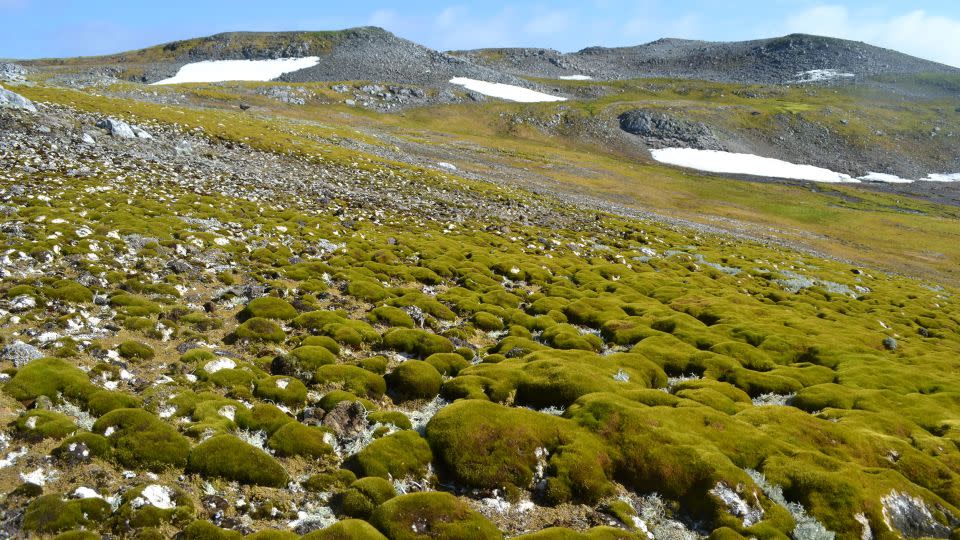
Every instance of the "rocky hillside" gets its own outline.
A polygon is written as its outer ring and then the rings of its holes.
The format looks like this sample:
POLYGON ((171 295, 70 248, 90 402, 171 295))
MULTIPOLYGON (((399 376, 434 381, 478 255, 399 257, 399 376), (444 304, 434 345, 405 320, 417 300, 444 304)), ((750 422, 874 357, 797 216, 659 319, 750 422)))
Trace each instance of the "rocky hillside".
POLYGON ((183 64, 207 60, 264 59, 315 56, 321 56, 320 65, 284 76, 283 80, 294 82, 338 81, 369 81, 386 83, 443 85, 452 77, 467 77, 519 85, 527 85, 516 76, 476 65, 466 60, 448 55, 398 37, 383 29, 374 26, 326 32, 235 32, 173 42, 144 49, 106 56, 89 58, 38 60, 23 62, 25 66, 61 72, 80 69, 94 70, 123 79, 149 83, 173 76, 183 64))
POLYGON ((849 73, 861 78, 875 75, 931 73, 960 73, 960 69, 950 67, 863 43, 817 36, 796 34, 778 38, 739 42, 712 42, 672 39, 661 39, 644 45, 617 48, 593 47, 566 54, 550 49, 485 49, 470 51, 458 51, 450 54, 484 65, 518 75, 551 78, 575 75, 583 75, 603 80, 661 77, 749 83, 786 83, 815 79, 819 70, 832 70, 839 74, 849 73))

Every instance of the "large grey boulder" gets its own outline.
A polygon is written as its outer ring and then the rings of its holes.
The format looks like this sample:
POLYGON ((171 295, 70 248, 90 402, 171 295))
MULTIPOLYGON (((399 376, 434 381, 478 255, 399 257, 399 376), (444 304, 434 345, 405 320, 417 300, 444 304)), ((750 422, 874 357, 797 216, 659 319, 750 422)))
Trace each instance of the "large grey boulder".
POLYGON ((107 118, 98 122, 96 126, 108 131, 114 137, 130 139, 137 138, 131 126, 123 121, 111 118, 107 118))
POLYGON ((622 130, 641 137, 647 145, 654 148, 677 147, 692 148, 710 150, 724 150, 723 146, 709 127, 704 124, 675 118, 661 112, 637 109, 621 114, 618 119, 622 130))
POLYGON ((139 127, 114 118, 105 118, 97 123, 97 127, 107 130, 112 136, 120 138, 131 139, 139 138, 142 139, 151 139, 152 137, 149 133, 139 127))
POLYGON ((7 361, 11 361, 15 367, 20 367, 34 360, 44 356, 42 352, 37 348, 21 341, 16 341, 5 346, 0 352, 0 358, 7 361))
POLYGON ((18 94, 4 88, 0 88, 0 108, 6 108, 18 110, 25 110, 31 112, 37 112, 36 106, 28 99, 18 94))
POLYGON ((0 80, 14 82, 24 82, 27 71, 23 66, 13 63, 0 63, 0 80))

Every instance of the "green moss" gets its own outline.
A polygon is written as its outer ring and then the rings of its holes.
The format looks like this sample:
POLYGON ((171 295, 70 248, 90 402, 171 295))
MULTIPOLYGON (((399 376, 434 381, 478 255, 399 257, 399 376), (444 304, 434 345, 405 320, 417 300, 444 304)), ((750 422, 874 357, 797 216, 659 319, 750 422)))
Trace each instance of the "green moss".
POLYGON ((32 439, 55 438, 62 438, 76 431, 77 427, 72 418, 59 412, 43 410, 33 410, 19 417, 13 424, 17 434, 21 437, 32 439))
POLYGON ((383 437, 372 442, 358 453, 353 455, 346 461, 345 466, 362 477, 370 476, 401 479, 409 476, 419 478, 424 475, 432 459, 432 454, 429 444, 416 431, 400 431, 383 437))
POLYGON ((300 380, 293 378, 280 376, 257 379, 254 383, 254 394, 259 398, 284 404, 291 407, 300 407, 306 403, 307 393, 307 388, 300 380))
POLYGON ((409 328, 413 328, 415 323, 408 313, 399 308, 391 306, 380 306, 372 310, 368 316, 371 321, 375 323, 380 323, 388 326, 409 328))
POLYGON ((355 395, 372 399, 379 399, 386 392, 386 383, 383 377, 359 367, 346 365, 327 365, 319 368, 314 375, 314 382, 323 385, 334 385, 355 395))
POLYGON ((257 317, 252 317, 247 320, 237 327, 235 333, 238 338, 243 340, 272 342, 279 343, 285 341, 286 335, 280 326, 269 319, 257 317))
POLYGON ((78 445, 82 445, 86 448, 90 455, 94 457, 107 458, 112 451, 112 446, 109 440, 101 435, 89 432, 80 432, 64 440, 61 444, 50 453, 55 457, 64 457, 69 455, 76 449, 78 445))
POLYGON ((91 413, 97 416, 101 416, 113 410, 125 408, 138 408, 142 403, 142 399, 136 396, 117 391, 105 390, 100 390, 90 394, 87 400, 87 407, 91 413))
POLYGON ((255 405, 249 410, 244 409, 238 410, 235 418, 237 425, 245 429, 252 430, 264 430, 268 435, 273 433, 282 426, 295 420, 273 404, 261 403, 255 405))
POLYGON ((440 373, 429 363, 417 360, 406 360, 385 377, 391 394, 396 401, 404 401, 422 399, 431 399, 439 393, 442 380, 440 373))
POLYGON ((449 340, 441 336, 417 329, 394 329, 383 336, 383 347, 425 358, 433 354, 453 352, 454 348, 449 340))
POLYGON ((306 345, 293 349, 290 353, 293 362, 297 369, 301 369, 305 371, 312 371, 324 365, 335 364, 337 360, 336 355, 326 347, 306 345))
POLYGON ((284 487, 288 481, 287 473, 277 461, 264 452, 231 435, 219 435, 202 442, 190 451, 186 471, 206 477, 217 477, 246 484, 274 487, 284 487))
POLYGON ((319 473, 312 476, 303 484, 307 490, 317 492, 331 492, 340 491, 356 481, 356 477, 353 472, 345 469, 339 469, 335 471, 327 473, 319 473))
POLYGON ((356 362, 358 366, 371 372, 380 375, 384 375, 390 362, 389 359, 384 356, 375 356, 361 359, 356 362))
POLYGON ((316 346, 325 348, 335 355, 340 354, 340 345, 333 339, 327 336, 306 336, 301 343, 301 346, 309 346, 311 347, 316 346))
POLYGON ((236 531, 218 528, 213 524, 204 520, 196 520, 186 526, 178 537, 184 540, 239 540, 243 538, 242 534, 236 531))
POLYGON ((379 284, 371 280, 361 279, 353 280, 348 284, 347 293, 361 300, 374 303, 381 301, 389 297, 389 293, 379 284))
POLYGON ((46 293, 50 298, 70 303, 90 303, 93 299, 93 292, 88 288, 78 283, 68 280, 59 280, 52 287, 46 290, 46 293))
POLYGON ((333 456, 333 449, 325 440, 324 436, 327 432, 317 427, 305 426, 299 422, 293 421, 283 425, 272 434, 267 443, 268 447, 275 451, 278 456, 301 456, 316 459, 323 459, 333 456))
POLYGON ((61 394, 73 397, 84 397, 97 389, 89 383, 87 375, 73 365, 61 359, 51 358, 41 358, 31 362, 17 371, 13 378, 4 387, 4 391, 9 395, 18 400, 25 401, 33 400, 42 395, 55 400, 59 399, 61 394))
POLYGON ((371 516, 370 522, 390 539, 397 540, 418 540, 424 538, 441 538, 453 540, 475 540, 498 539, 504 537, 493 524, 466 504, 450 494, 437 492, 430 493, 417 493, 399 496, 389 500, 378 507, 371 516))
POLYGON ((122 358, 132 360, 151 360, 155 355, 155 351, 149 345, 136 341, 129 340, 121 343, 118 347, 118 352, 122 358))
POLYGON ((382 535, 379 531, 366 521, 355 519, 345 519, 334 524, 324 529, 312 532, 302 537, 302 540, 386 540, 386 537, 382 535))
POLYGON ((478 329, 486 331, 498 331, 503 329, 503 321, 497 316, 487 312, 481 311, 474 314, 472 318, 472 322, 478 329))
POLYGON ((331 501, 331 505, 338 513, 352 517, 365 519, 369 517, 377 506, 397 495, 392 484, 387 478, 370 477, 357 480, 346 489, 335 494, 331 501))
POLYGON ((367 414, 367 418, 369 422, 374 424, 379 423, 386 424, 390 424, 402 430, 408 430, 412 429, 412 425, 408 417, 400 411, 372 411, 367 414))
POLYGON ((441 374, 447 376, 454 376, 471 364, 461 355, 457 353, 436 353, 426 358, 425 362, 431 365, 441 374))
POLYGON ((281 320, 293 320, 298 314, 296 309, 287 301, 276 297, 267 296, 251 300, 238 315, 239 319, 245 321, 254 317, 259 318, 281 320))
POLYGON ((64 495, 55 493, 38 497, 31 502, 26 509, 21 526, 24 531, 35 533, 52 533, 83 528, 93 528, 110 516, 112 507, 105 500, 97 498, 66 500, 64 495))
POLYGON ((55 536, 53 540, 101 540, 101 535, 88 531, 77 530, 79 531, 71 531, 62 533, 55 536))
POLYGON ((105 436, 109 441, 113 450, 111 454, 120 464, 127 467, 159 470, 169 466, 182 467, 186 462, 190 446, 188 440, 175 429, 147 411, 140 409, 118 409, 108 413, 97 420, 93 427, 93 432, 105 436))
POLYGON ((141 496, 147 485, 141 485, 124 491, 119 506, 115 512, 112 521, 120 525, 137 529, 151 527, 159 527, 165 524, 182 525, 193 518, 194 510, 193 504, 186 492, 178 488, 166 488, 171 491, 170 498, 174 505, 174 508, 161 508, 148 504, 141 504, 145 501, 141 496))
POLYGON ((303 537, 293 532, 271 529, 264 529, 248 535, 244 536, 244 540, 298 540, 303 537))
POLYGON ((467 486, 485 489, 525 490, 530 486, 539 460, 537 454, 543 449, 548 450, 550 474, 546 480, 546 497, 553 502, 576 500, 596 501, 613 490, 609 480, 616 455, 597 439, 568 420, 526 409, 504 407, 483 401, 460 400, 440 410, 427 425, 426 434, 436 460, 457 482, 467 486))

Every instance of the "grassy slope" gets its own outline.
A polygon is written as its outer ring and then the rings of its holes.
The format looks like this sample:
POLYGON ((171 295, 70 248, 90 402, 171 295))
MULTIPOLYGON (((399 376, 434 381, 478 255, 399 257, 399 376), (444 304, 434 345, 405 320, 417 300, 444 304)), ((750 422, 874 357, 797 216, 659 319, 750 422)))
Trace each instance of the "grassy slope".
MULTIPOLYGON (((410 110, 401 115, 383 115, 341 106, 312 104, 305 107, 287 107, 249 92, 256 84, 190 85, 158 91, 186 91, 206 112, 190 118, 172 108, 131 102, 105 102, 74 93, 42 88, 22 89, 29 98, 79 103, 88 110, 122 111, 148 118, 206 125, 216 134, 269 148, 297 139, 288 128, 218 108, 233 108, 240 99, 268 109, 268 113, 305 121, 296 128, 321 146, 310 143, 311 151, 350 160, 350 153, 334 146, 343 138, 357 139, 376 146, 384 144, 365 134, 387 133, 410 141, 452 149, 464 157, 455 164, 466 170, 490 174, 486 162, 523 170, 535 176, 526 187, 539 187, 536 178, 548 180, 553 188, 597 196, 658 213, 713 224, 736 220, 751 233, 776 236, 837 257, 864 262, 891 270, 953 283, 960 283, 960 230, 958 209, 846 186, 743 182, 664 166, 586 141, 575 133, 554 135, 523 125, 507 125, 504 115, 548 119, 559 106, 502 104, 444 106, 410 110), (250 133, 222 133, 217 116, 240 118, 250 133)), ((831 117, 842 135, 854 144, 893 144, 894 137, 877 137, 877 128, 907 141, 928 125, 931 119, 952 110, 950 101, 938 100, 920 103, 908 108, 887 98, 865 96, 860 90, 743 88, 715 83, 653 81, 614 83, 617 93, 597 100, 567 102, 560 109, 575 122, 637 106, 668 107, 753 129, 763 129, 775 114, 801 114, 819 122, 831 117), (835 120, 846 116, 852 120, 845 127, 835 120)), ((323 84, 304 85, 325 100, 343 99, 323 84)), ((955 131, 960 132, 960 118, 945 117, 956 124, 955 131)))

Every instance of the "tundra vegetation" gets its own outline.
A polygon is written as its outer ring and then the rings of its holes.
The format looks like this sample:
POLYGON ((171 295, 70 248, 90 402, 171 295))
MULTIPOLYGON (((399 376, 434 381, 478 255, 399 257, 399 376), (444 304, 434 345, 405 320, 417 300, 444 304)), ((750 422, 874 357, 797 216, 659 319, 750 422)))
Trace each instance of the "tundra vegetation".
MULTIPOLYGON (((577 207, 547 196, 379 159, 329 142, 345 132, 288 117, 273 119, 210 106, 210 97, 196 94, 190 106, 169 106, 38 85, 19 89, 42 106, 39 114, 0 113, 11 128, 0 136, 0 210, 2 382, 0 487, 7 510, 2 528, 24 536, 181 538, 496 539, 792 538, 802 540, 920 537, 960 538, 960 307, 953 287, 774 243, 577 207), (151 141, 104 140, 90 147, 33 135, 45 121, 70 134, 104 116, 122 117, 155 134, 151 141), (315 176, 302 190, 229 172, 240 155, 266 163, 300 163, 315 176), (180 162, 151 158, 147 147, 174 149, 183 140, 202 147, 180 162), (374 187, 381 199, 321 189, 317 174, 331 184, 374 187), (216 178, 202 165, 211 162, 225 170, 216 178), (517 208, 529 220, 502 219, 517 208)), ((882 213, 892 197, 869 193, 837 210, 825 202, 839 197, 796 188, 801 205, 852 226, 883 221, 885 230, 936 222, 935 235, 956 236, 955 209, 915 199, 899 203, 923 211, 918 218, 882 213)), ((739 204, 793 188, 756 183, 760 194, 726 193, 739 204)), ((951 275, 941 260, 929 261, 930 276, 951 275)), ((779 201, 769 200, 764 219, 780 219, 779 201)), ((722 194, 733 181, 709 180, 722 194)), ((422 128, 424 111, 405 120, 422 128)), ((692 189, 689 178, 676 175, 676 185, 692 189)), ((677 93, 671 86, 642 92, 677 93)))

